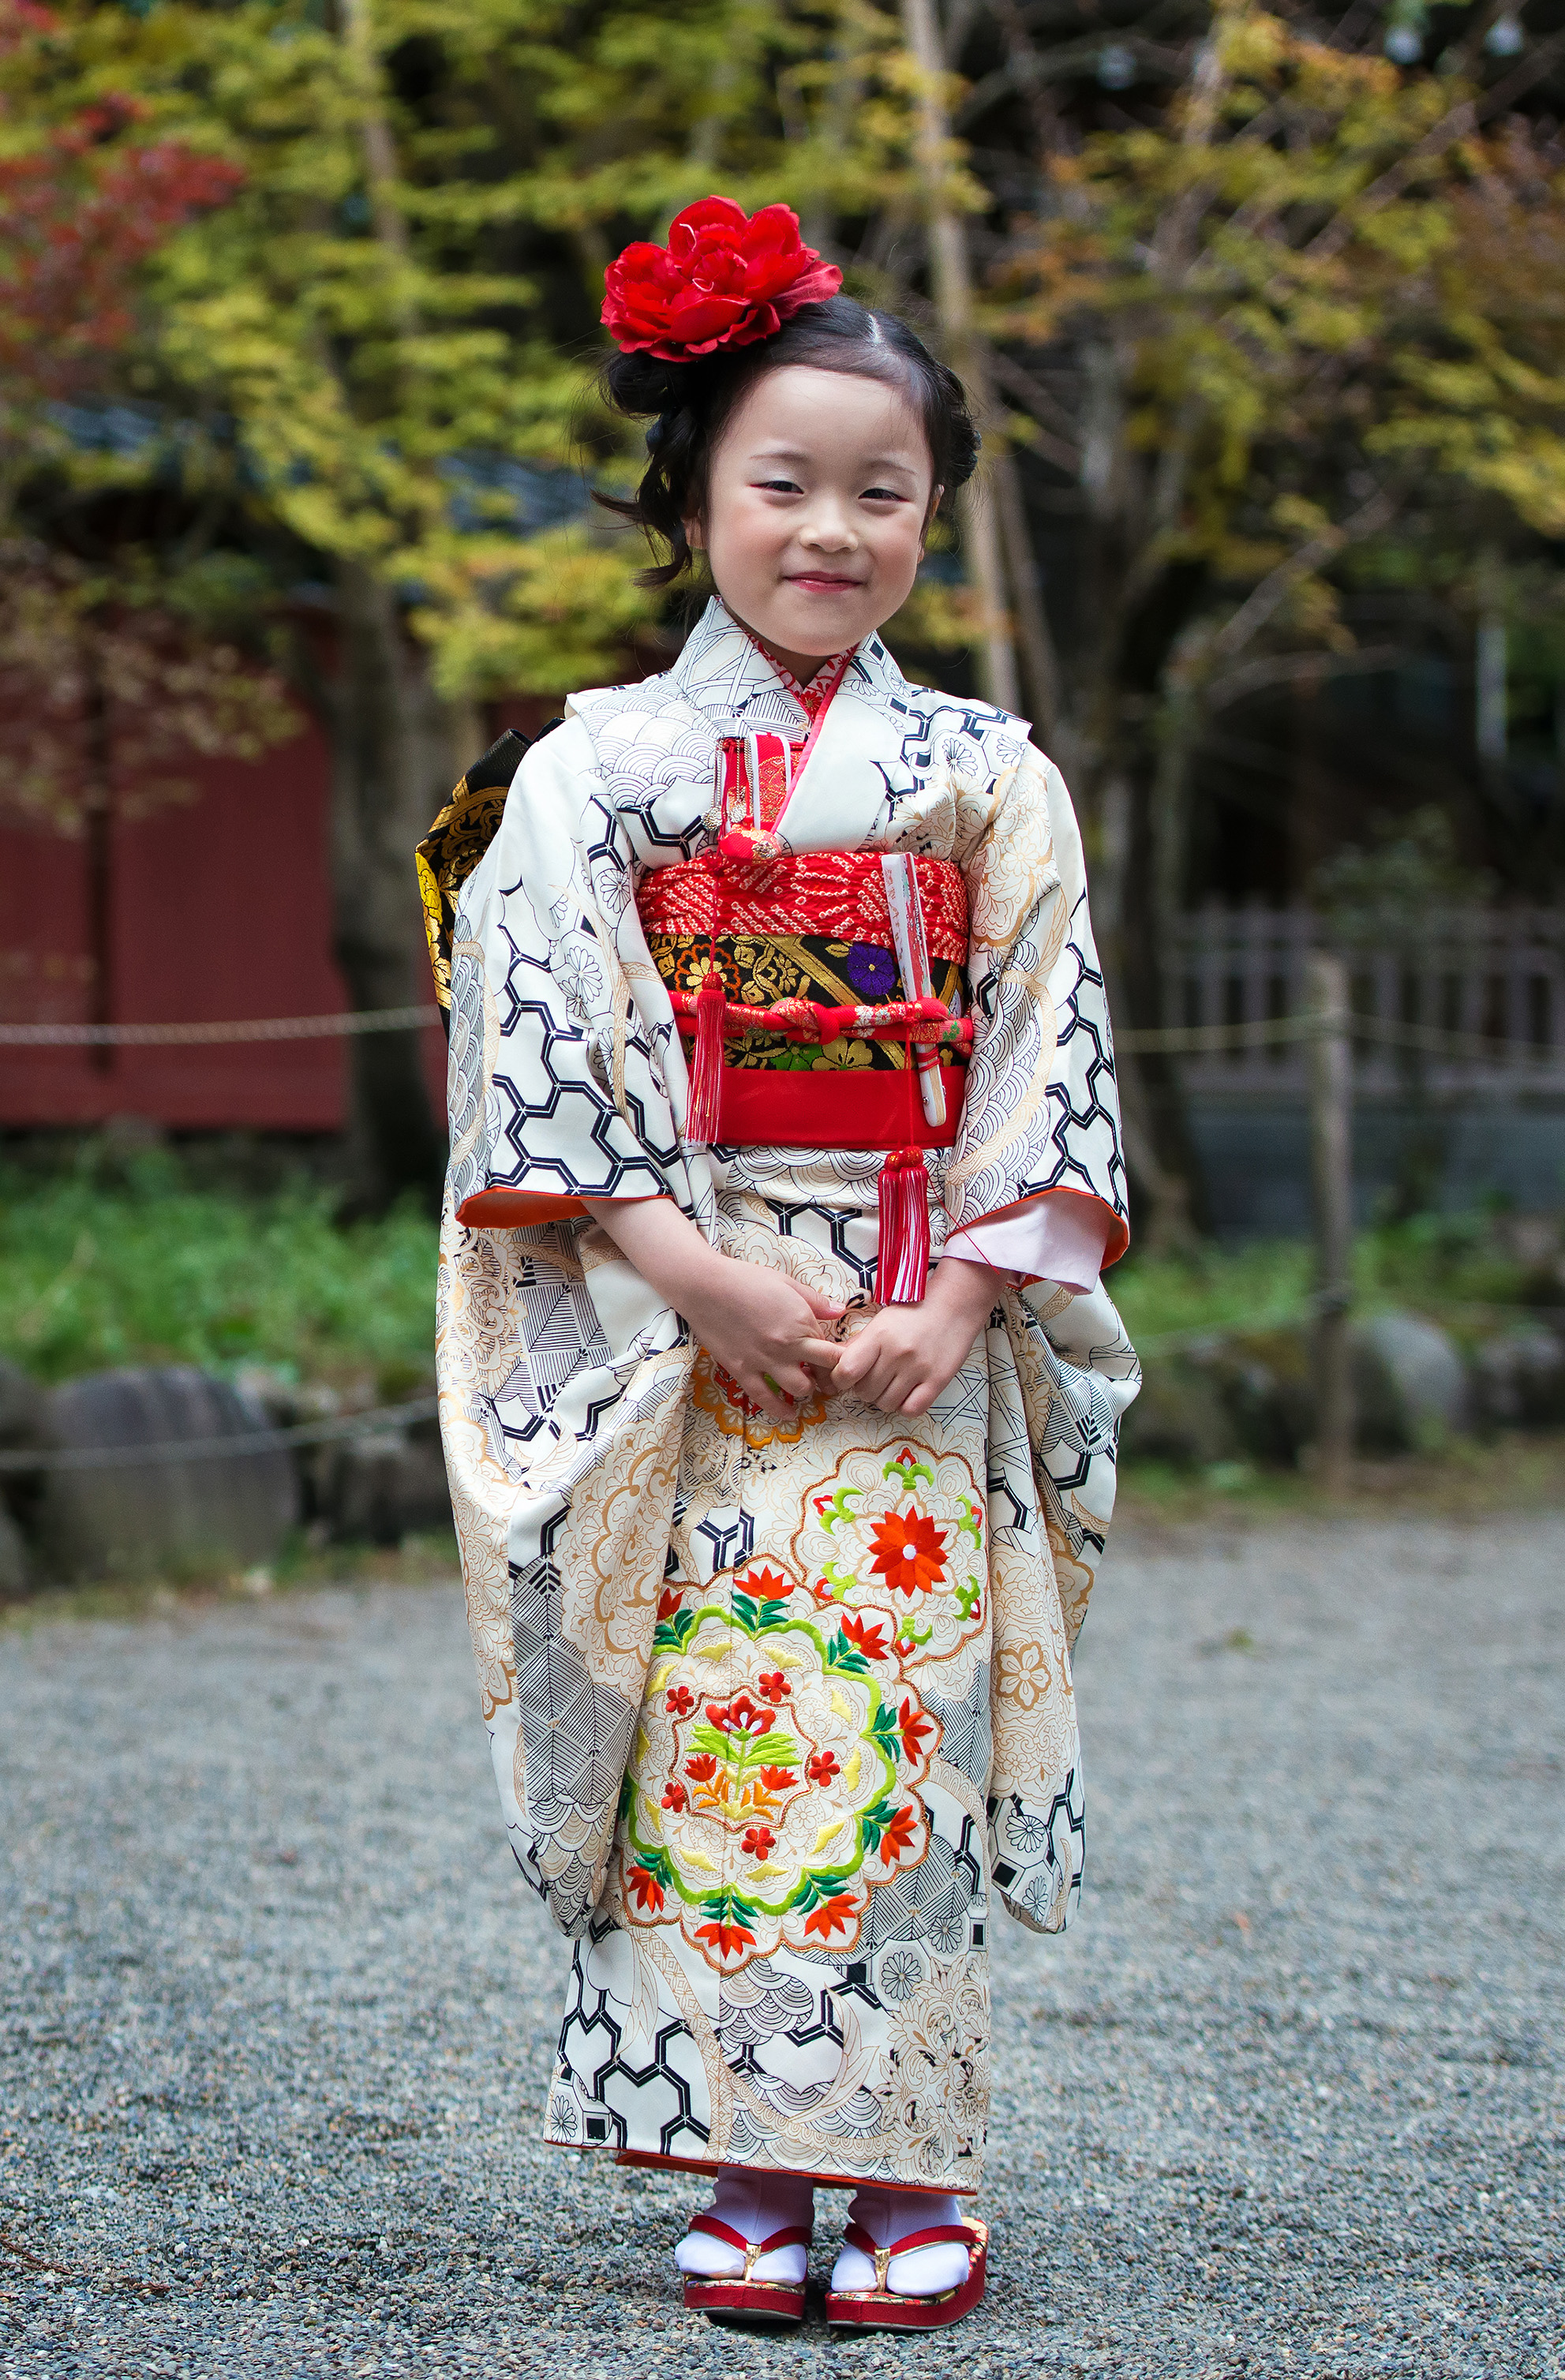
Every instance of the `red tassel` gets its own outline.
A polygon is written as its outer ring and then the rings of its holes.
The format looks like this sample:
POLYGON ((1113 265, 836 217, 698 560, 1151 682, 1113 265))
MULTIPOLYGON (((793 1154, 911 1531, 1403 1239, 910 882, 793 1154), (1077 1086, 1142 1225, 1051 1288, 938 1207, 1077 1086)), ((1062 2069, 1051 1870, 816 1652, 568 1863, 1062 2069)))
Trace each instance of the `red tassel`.
POLYGON ((723 1059, 723 1026, 727 988, 715 965, 709 972, 697 997, 695 1048, 689 1066, 685 1139, 691 1147, 710 1147, 718 1135, 723 1059))
POLYGON ((879 1187, 880 1247, 876 1294, 880 1305, 921 1302, 927 1293, 930 1246, 928 1170, 920 1148, 908 1147, 892 1152, 882 1164, 879 1187))

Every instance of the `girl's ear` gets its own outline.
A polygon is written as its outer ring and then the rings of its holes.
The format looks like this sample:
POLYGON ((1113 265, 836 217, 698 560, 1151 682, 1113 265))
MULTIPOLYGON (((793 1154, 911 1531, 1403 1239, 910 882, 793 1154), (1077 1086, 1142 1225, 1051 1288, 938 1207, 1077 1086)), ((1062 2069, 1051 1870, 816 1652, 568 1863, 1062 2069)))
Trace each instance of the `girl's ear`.
POLYGON ((920 558, 922 558, 925 541, 938 512, 944 492, 943 486, 938 485, 932 491, 920 536, 920 558))
POLYGON ((698 515, 685 519, 682 524, 687 544, 692 552, 704 551, 704 524, 698 515))

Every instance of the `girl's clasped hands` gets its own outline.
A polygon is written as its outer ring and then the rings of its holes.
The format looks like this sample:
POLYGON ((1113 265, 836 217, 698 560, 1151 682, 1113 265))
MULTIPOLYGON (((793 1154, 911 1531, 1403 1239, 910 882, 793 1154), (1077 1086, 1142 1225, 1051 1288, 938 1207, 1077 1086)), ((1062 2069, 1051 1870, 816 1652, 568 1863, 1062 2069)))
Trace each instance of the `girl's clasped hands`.
POLYGON ((759 1409, 782 1422, 810 1395, 851 1395, 881 1411, 915 1418, 927 1413, 964 1364, 1002 1284, 991 1269, 951 1258, 936 1265, 921 1303, 883 1307, 845 1342, 826 1336, 821 1326, 840 1323, 847 1309, 780 1270, 728 1257, 713 1249, 671 1199, 587 1200, 588 1210, 633 1266, 680 1314, 697 1340, 759 1409))

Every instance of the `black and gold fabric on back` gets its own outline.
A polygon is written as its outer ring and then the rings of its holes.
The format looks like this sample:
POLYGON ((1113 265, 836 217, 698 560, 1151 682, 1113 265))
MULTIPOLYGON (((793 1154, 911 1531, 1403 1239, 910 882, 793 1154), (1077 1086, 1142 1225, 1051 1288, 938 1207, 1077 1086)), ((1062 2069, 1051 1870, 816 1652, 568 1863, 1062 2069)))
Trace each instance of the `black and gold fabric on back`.
MULTIPOLYGON (((533 740, 508 727, 466 773, 416 849, 416 862, 436 997, 449 1025, 452 945, 455 906, 462 886, 482 858, 499 829, 507 795, 519 762, 533 740)), ((560 722, 552 720, 540 733, 546 734, 560 722)))

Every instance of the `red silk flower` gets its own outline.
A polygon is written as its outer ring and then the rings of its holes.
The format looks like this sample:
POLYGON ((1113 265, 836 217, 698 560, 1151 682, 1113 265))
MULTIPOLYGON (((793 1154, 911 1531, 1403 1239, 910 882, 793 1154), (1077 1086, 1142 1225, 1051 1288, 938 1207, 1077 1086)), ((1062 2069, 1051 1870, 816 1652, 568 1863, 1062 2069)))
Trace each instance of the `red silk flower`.
POLYGON ((677 361, 767 338, 801 308, 836 294, 842 273, 801 243, 797 215, 782 203, 766 206, 748 218, 735 202, 716 195, 689 206, 674 219, 666 249, 647 241, 631 244, 608 269, 601 322, 620 347, 677 361))

